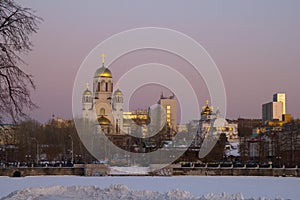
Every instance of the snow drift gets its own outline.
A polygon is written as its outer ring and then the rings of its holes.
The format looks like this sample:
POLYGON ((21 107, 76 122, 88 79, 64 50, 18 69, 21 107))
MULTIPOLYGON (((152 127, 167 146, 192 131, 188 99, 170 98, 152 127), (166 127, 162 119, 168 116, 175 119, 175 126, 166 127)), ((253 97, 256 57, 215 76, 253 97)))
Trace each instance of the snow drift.
MULTIPOLYGON (((2 200, 21 200, 25 199, 32 200, 54 200, 58 199, 67 200, 87 199, 94 200, 104 200, 108 199, 113 200, 127 199, 136 200, 162 200, 160 199, 173 200, 246 200, 241 193, 237 194, 215 193, 211 193, 197 197, 186 191, 173 190, 163 193, 147 190, 133 190, 129 189, 126 185, 119 184, 117 185, 111 185, 110 187, 101 189, 100 187, 96 186, 59 186, 59 185, 48 187, 29 188, 13 192, 7 196, 2 198, 2 200)), ((251 200, 255 200, 255 198, 250 198, 251 200)), ((266 198, 257 198, 263 200, 266 198)))

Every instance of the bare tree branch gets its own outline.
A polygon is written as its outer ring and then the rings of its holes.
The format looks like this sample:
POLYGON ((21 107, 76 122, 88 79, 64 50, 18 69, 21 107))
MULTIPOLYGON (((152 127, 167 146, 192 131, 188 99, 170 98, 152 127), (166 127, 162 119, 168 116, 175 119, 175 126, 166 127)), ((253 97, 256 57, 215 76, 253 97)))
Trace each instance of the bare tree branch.
POLYGON ((30 94, 31 90, 36 88, 33 82, 32 76, 23 71, 21 67, 25 62, 21 59, 20 54, 31 51, 32 44, 29 38, 30 35, 37 32, 38 28, 38 24, 43 20, 36 16, 30 8, 23 8, 12 0, 1 0, 0 3, 0 121, 4 119, 9 119, 16 121, 27 117, 25 109, 32 109, 37 107, 30 98, 30 94))

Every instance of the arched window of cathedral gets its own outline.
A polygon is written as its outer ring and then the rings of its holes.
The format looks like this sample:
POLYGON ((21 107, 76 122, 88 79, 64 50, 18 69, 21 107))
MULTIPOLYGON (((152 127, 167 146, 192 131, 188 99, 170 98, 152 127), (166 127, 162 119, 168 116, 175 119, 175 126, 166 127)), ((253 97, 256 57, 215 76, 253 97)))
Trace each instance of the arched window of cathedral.
POLYGON ((100 82, 98 82, 97 91, 98 92, 100 92, 100 82))
POLYGON ((105 115, 105 110, 106 109, 102 108, 100 110, 100 115, 105 115))
POLYGON ((111 81, 108 81, 108 90, 106 91, 111 91, 111 81))
POLYGON ((108 83, 106 81, 105 86, 105 90, 107 93, 108 89, 108 83))
POLYGON ((105 81, 103 79, 101 82, 101 91, 106 91, 105 88, 105 81))
POLYGON ((119 122, 117 118, 116 120, 116 130, 118 134, 119 132, 119 122))
POLYGON ((111 83, 111 92, 113 92, 113 83, 111 83))

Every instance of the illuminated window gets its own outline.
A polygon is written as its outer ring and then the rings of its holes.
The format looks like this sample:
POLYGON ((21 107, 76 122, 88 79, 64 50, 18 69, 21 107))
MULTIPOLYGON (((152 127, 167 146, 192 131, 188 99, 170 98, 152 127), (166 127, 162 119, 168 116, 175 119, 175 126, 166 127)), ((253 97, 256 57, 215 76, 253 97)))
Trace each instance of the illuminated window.
POLYGON ((171 107, 169 105, 165 108, 167 108, 166 111, 166 115, 167 113, 166 117, 167 119, 166 120, 169 126, 170 126, 171 122, 171 110, 170 112, 171 107))
POLYGON ((100 115, 105 115, 105 110, 106 109, 102 108, 100 110, 100 115))

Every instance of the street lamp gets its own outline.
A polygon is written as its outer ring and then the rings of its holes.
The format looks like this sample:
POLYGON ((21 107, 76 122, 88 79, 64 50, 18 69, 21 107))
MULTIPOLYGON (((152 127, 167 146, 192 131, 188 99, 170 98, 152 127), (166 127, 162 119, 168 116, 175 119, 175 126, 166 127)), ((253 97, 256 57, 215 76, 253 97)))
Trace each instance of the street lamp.
POLYGON ((31 159, 31 155, 26 154, 25 156, 26 160, 26 164, 28 167, 31 159))
POLYGON ((76 154, 75 156, 76 160, 75 158, 75 163, 77 163, 81 164, 81 157, 83 157, 79 154, 80 155, 76 154))
POLYGON ((73 149, 74 151, 74 146, 73 139, 71 135, 68 135, 71 140, 71 162, 73 165, 74 161, 74 152, 73 149))

